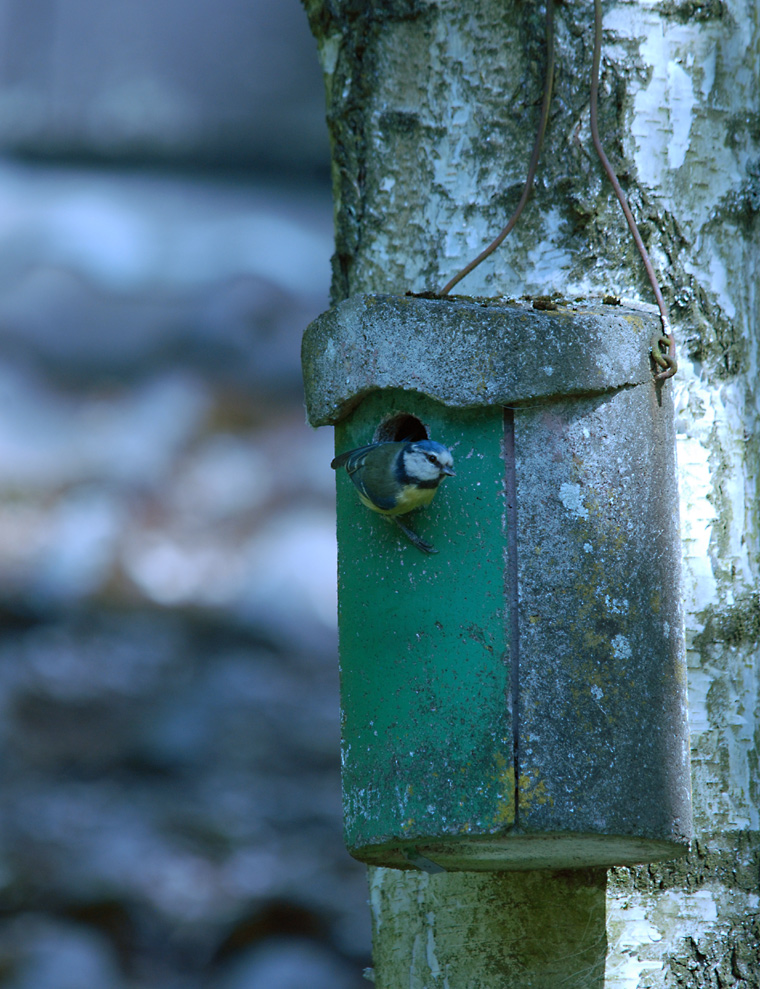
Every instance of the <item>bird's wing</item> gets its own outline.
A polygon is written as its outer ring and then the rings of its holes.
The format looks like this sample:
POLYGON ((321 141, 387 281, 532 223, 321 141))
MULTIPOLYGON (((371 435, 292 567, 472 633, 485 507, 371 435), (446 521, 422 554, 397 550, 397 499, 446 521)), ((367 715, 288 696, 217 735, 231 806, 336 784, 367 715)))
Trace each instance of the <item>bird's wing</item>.
POLYGON ((366 505, 382 512, 387 512, 395 509, 398 498, 398 483, 394 469, 395 460, 404 443, 376 442, 341 454, 332 461, 332 468, 344 466, 366 505))
POLYGON ((352 474, 363 465, 367 454, 380 444, 373 443, 362 447, 347 451, 339 455, 332 460, 331 465, 332 469, 337 469, 345 465, 348 473, 352 474))

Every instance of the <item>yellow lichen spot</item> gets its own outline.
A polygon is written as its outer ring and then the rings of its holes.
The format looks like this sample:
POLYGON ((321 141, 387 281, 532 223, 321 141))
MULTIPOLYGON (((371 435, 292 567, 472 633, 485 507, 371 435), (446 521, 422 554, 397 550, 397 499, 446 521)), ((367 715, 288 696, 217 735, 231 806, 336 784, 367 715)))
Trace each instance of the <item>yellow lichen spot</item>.
POLYGON ((514 824, 515 796, 515 774, 513 765, 509 763, 503 753, 497 752, 494 757, 495 772, 493 781, 496 800, 496 806, 491 818, 491 826, 498 828, 505 827, 514 824))
POLYGON ((544 805, 548 803, 553 806, 554 801, 553 797, 546 792, 546 784, 544 780, 535 780, 528 772, 520 775, 518 784, 521 807, 527 808, 532 804, 544 805))
POLYGON ((589 650, 596 648, 602 648, 609 646, 608 639, 604 636, 589 629, 584 632, 584 646, 589 650))

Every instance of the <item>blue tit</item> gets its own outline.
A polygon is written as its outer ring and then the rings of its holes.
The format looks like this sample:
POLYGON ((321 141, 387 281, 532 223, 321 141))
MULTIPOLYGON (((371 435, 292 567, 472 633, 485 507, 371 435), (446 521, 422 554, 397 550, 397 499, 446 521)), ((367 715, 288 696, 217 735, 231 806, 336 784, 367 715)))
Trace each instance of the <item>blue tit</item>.
POLYGON ((446 447, 436 442, 426 439, 417 441, 377 442, 340 454, 330 463, 333 470, 345 466, 348 474, 358 490, 360 500, 368 508, 392 519, 416 547, 427 553, 437 552, 431 545, 424 541, 397 517, 430 504, 441 481, 447 476, 455 476, 452 454, 446 447))

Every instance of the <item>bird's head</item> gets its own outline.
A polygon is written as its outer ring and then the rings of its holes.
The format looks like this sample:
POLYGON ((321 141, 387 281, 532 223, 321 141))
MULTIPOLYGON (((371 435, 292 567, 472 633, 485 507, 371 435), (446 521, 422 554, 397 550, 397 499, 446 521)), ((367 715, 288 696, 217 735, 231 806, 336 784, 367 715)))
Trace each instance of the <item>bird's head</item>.
POLYGON ((430 440, 421 440, 409 443, 402 455, 404 471, 412 482, 426 486, 435 486, 446 476, 456 476, 453 467, 453 458, 451 452, 441 444, 430 440))

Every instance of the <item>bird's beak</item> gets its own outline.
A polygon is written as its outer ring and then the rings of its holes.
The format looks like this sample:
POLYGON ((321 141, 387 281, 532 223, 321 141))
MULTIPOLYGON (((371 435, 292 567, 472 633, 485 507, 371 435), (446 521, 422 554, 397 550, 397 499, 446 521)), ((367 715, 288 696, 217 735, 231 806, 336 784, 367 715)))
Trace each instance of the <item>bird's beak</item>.
POLYGON ((456 476, 455 472, 452 468, 448 467, 442 467, 441 470, 442 473, 449 476, 456 476))

